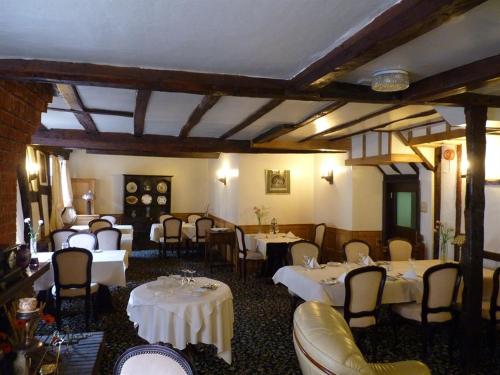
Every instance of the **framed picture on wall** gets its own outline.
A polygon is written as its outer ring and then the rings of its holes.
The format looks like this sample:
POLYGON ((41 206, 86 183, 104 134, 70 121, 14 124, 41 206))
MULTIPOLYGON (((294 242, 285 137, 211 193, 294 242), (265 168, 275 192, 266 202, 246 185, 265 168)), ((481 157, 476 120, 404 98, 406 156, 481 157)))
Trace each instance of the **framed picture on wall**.
POLYGON ((290 194, 290 170, 265 170, 266 194, 290 194))
POLYGON ((39 177, 40 185, 43 186, 48 186, 47 159, 46 154, 40 151, 37 151, 37 163, 39 167, 39 177))

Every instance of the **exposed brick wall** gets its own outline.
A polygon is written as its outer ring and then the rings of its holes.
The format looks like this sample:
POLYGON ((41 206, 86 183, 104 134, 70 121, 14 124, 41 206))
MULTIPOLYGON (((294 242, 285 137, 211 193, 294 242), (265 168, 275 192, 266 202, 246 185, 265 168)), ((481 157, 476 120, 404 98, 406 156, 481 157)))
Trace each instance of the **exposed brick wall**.
POLYGON ((16 189, 17 165, 23 161, 27 143, 31 143, 31 136, 40 125, 41 113, 46 111, 47 105, 52 99, 51 86, 43 84, 21 83, 13 81, 0 81, 0 244, 13 244, 16 237, 16 189))

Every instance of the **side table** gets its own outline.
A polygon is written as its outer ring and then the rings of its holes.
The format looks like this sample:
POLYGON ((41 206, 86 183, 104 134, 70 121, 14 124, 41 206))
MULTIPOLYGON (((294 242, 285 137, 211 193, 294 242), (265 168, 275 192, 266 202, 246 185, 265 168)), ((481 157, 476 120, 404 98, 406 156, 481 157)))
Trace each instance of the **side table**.
POLYGON ((206 233, 205 244, 205 266, 209 266, 211 271, 213 266, 230 266, 232 269, 234 266, 234 259, 235 237, 235 231, 231 230, 221 231, 209 229, 206 233), (212 249, 215 245, 219 251, 227 261, 227 250, 229 247, 230 253, 229 263, 221 264, 213 264, 212 259, 213 252, 212 249), (221 249, 225 250, 222 253, 221 249))

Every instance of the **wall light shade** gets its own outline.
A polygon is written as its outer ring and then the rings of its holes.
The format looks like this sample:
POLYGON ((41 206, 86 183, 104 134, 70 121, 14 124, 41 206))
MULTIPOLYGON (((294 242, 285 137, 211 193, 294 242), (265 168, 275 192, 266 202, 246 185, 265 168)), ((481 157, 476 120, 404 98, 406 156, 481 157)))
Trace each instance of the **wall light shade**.
POLYGON ((323 173, 321 177, 323 179, 324 179, 330 183, 328 184, 333 184, 334 179, 333 170, 329 170, 329 171, 323 173))
POLYGON ((402 70, 392 69, 394 70, 386 70, 375 72, 372 77, 371 86, 372 90, 380 92, 395 92, 404 90, 409 87, 409 76, 406 71, 402 70))
POLYGON ((223 177, 218 177, 217 180, 225 185, 227 184, 227 180, 225 176, 223 177))

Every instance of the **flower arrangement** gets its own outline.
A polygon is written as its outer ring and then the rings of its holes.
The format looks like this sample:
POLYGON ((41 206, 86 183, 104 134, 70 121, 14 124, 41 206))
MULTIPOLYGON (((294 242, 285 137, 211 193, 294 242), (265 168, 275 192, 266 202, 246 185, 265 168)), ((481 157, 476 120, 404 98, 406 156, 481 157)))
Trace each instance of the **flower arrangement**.
POLYGON ((451 242, 451 241, 454 236, 454 229, 446 224, 439 221, 436 221, 434 232, 438 233, 440 242, 440 258, 443 260, 447 259, 446 258, 446 252, 448 243, 451 242))
POLYGON ((254 214, 255 214, 258 222, 258 226, 262 224, 262 219, 266 217, 267 216, 269 212, 268 211, 264 206, 259 206, 261 207, 254 206, 253 211, 254 209, 254 214))
POLYGON ((44 222, 41 220, 38 221, 38 227, 36 231, 34 229, 30 218, 26 218, 25 220, 24 218, 24 223, 28 225, 29 233, 29 237, 31 242, 33 240, 38 241, 38 240, 40 236, 40 229, 44 222))

